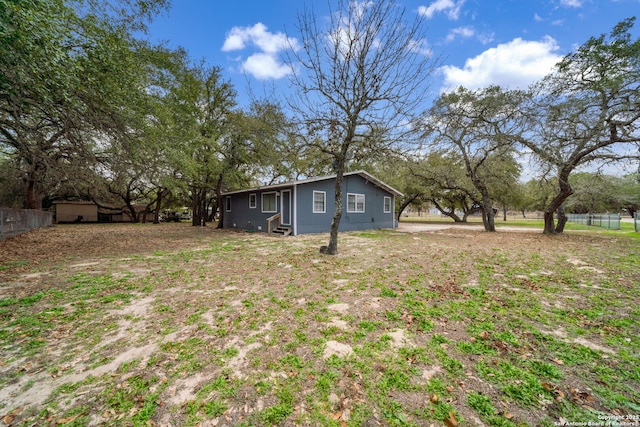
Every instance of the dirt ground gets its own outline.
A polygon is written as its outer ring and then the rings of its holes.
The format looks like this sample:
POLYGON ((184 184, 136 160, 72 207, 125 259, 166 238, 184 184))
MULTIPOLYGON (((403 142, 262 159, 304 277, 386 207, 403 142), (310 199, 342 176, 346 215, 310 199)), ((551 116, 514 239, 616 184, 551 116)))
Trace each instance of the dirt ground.
POLYGON ((173 250, 203 245, 210 236, 221 233, 213 227, 192 227, 185 223, 166 223, 154 225, 76 224, 56 225, 50 228, 39 229, 15 238, 0 242, 0 261, 28 260, 30 264, 43 265, 71 259, 89 258, 96 256, 115 256, 156 251, 173 250))
MULTIPOLYGON (((87 317, 87 336, 97 332, 99 339, 75 338, 73 328, 85 328, 77 323, 63 324, 61 318, 83 302, 68 300, 62 308, 44 304, 48 296, 33 306, 41 310, 60 310, 35 354, 8 345, 0 349, 0 376, 16 376, 2 382, 0 413, 6 426, 43 422, 53 425, 85 421, 77 425, 133 425, 129 420, 143 412, 145 395, 134 396, 135 405, 122 412, 104 394, 106 390, 126 390, 131 377, 161 378, 147 389, 157 392, 155 416, 146 425, 240 425, 244 420, 259 419, 265 424, 280 424, 251 416, 276 406, 282 395, 263 395, 256 384, 292 381, 300 394, 311 393, 324 360, 354 355, 353 344, 343 343, 356 324, 379 324, 400 303, 385 296, 400 292, 377 282, 406 284, 427 274, 426 287, 443 301, 467 298, 479 279, 476 269, 483 262, 508 263, 531 258, 537 263, 535 275, 554 275, 545 269, 560 259, 579 275, 605 275, 601 261, 591 259, 594 250, 608 250, 610 241, 594 236, 543 236, 541 230, 501 229, 496 233, 484 233, 480 225, 424 224, 401 223, 399 229, 386 235, 357 233, 341 236, 339 256, 320 256, 317 249, 328 236, 316 235, 282 238, 180 224, 149 225, 78 224, 41 229, 0 243, 0 301, 18 301, 56 289, 72 294, 70 279, 113 277, 138 288, 133 299, 118 296, 126 292, 119 288, 101 298, 124 298, 113 306, 105 305, 98 317, 87 317), (222 373, 238 383, 233 405, 228 404, 223 414, 208 415, 204 401, 192 410, 201 418, 189 418, 194 403, 202 399, 198 390, 222 373), (195 339, 223 360, 224 368, 206 364, 191 372, 179 363, 184 352, 171 353, 173 347, 195 339), (293 353, 314 366, 305 381, 296 372, 311 368, 279 366, 293 353), (55 396, 68 384, 79 384, 76 392, 65 401, 55 396), (304 345, 294 340, 291 329, 305 327, 304 345), (294 313, 322 306, 306 319, 294 313), (322 352, 315 352, 313 339, 323 341, 322 352), (88 384, 89 378, 102 378, 100 385, 88 384), (224 336, 210 331, 229 330, 224 336)), ((484 422, 464 404, 464 396, 476 391, 494 397, 508 419, 527 426, 552 413, 552 402, 526 409, 500 399, 494 386, 470 371, 478 356, 463 360, 462 379, 446 388, 447 404, 458 409, 466 425, 485 426, 484 422)), ((436 321, 430 334, 421 334, 413 315, 406 312, 393 321, 402 327, 385 330, 392 353, 401 348, 423 347, 432 336, 444 336, 453 342, 480 339, 469 335, 470 326, 457 317, 436 321)), ((351 372, 336 384, 324 403, 337 425, 355 425, 356 410, 367 398, 358 382, 359 372, 351 372)), ((560 327, 541 325, 541 331, 569 343, 578 343, 608 357, 618 352, 596 334, 574 338, 560 327)), ((579 389, 590 405, 606 411, 606 403, 594 401, 579 373, 566 372, 563 396, 579 389)), ((584 299, 584 295, 563 293, 560 299, 540 293, 540 302, 564 310, 584 299)), ((503 273, 496 273, 498 286, 517 293, 519 285, 532 292, 543 292, 533 277, 515 277, 516 286, 502 282, 503 273)), ((415 393, 392 391, 390 396, 415 413, 426 398, 415 393)), ((427 382, 447 370, 442 363, 423 363, 421 381, 427 382)), ((298 402, 284 425, 293 425, 313 411, 298 402)), ((495 344, 499 354, 522 350, 525 359, 536 351, 502 343, 495 344)), ((389 418, 372 409, 365 425, 387 425, 389 418)), ((374 365, 384 379, 386 358, 382 356, 374 365)), ((15 316, 5 310, 3 322, 15 324, 15 316)), ((635 279, 622 276, 618 281, 626 288, 635 279)), ((435 425, 458 425, 452 411, 449 420, 435 425)), ((437 409, 441 404, 433 394, 430 405, 437 409)), ((620 310, 631 310, 636 302, 629 301, 620 310)), ((28 341, 27 332, 19 339, 28 341)))
MULTIPOLYGON (((114 256, 157 251, 167 251, 197 247, 205 244, 209 239, 229 232, 218 230, 213 226, 201 227, 192 227, 185 223, 167 223, 156 225, 135 225, 119 227, 107 224, 77 224, 57 225, 51 228, 36 230, 16 238, 0 242, 0 260, 5 262, 18 261, 29 261, 29 266, 46 265, 65 260, 107 256, 114 256)), ((452 229, 463 230, 482 231, 482 225, 475 224, 463 225, 456 225, 452 223, 413 223, 401 222, 397 231, 411 233, 452 229)), ((501 228, 501 231, 520 231, 536 232, 535 229, 515 228, 501 228)), ((304 239, 304 235, 297 238, 304 239)))

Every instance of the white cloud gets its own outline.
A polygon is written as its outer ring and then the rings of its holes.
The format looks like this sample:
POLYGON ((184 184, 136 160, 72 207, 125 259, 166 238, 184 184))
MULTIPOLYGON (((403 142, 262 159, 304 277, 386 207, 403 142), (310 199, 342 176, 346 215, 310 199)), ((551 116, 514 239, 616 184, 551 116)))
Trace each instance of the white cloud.
POLYGON ((544 20, 541 16, 536 13, 534 13, 534 20, 537 22, 543 22, 544 20))
POLYGON ((574 8, 582 7, 582 0, 561 0, 561 4, 564 6, 569 7, 576 7, 574 8))
POLYGON ((532 83, 539 80, 550 72, 561 57, 554 52, 558 50, 557 42, 549 36, 540 41, 528 41, 517 38, 508 43, 498 45, 483 52, 476 57, 467 59, 463 68, 452 66, 445 66, 441 69, 444 75, 443 92, 455 90, 458 86, 463 86, 469 89, 476 89, 496 85, 512 89, 518 88, 525 89, 532 83))
POLYGON ((269 32, 264 24, 260 23, 256 23, 253 27, 233 27, 227 36, 221 50, 226 51, 240 50, 246 48, 248 44, 254 45, 264 52, 269 53, 276 53, 288 48, 291 45, 294 49, 298 47, 297 39, 293 38, 288 38, 285 34, 280 32, 274 33, 269 32))
POLYGON ((431 19, 436 13, 441 12, 446 13, 447 17, 452 20, 457 20, 462 6, 466 0, 458 0, 457 2, 452 0, 436 0, 428 6, 420 6, 418 9, 418 13, 422 15, 428 19, 431 19))
POLYGON ((454 39, 458 37, 467 38, 473 37, 475 34, 475 30, 471 27, 466 26, 468 27, 459 27, 454 29, 450 31, 446 38, 447 43, 448 42, 455 40, 454 39))
POLYGON ((367 8, 373 6, 373 1, 367 1, 361 2, 357 1, 353 1, 349 4, 353 7, 355 11, 355 15, 359 20, 363 17, 365 13, 367 8))
POLYGON ((479 41, 484 45, 492 42, 495 36, 491 33, 478 33, 474 27, 470 26, 464 26, 451 29, 447 35, 445 39, 446 43, 451 42, 459 38, 468 39, 473 37, 479 41))
POLYGON ((299 49, 299 44, 296 38, 289 38, 286 34, 279 32, 273 33, 268 31, 267 27, 261 23, 257 23, 249 27, 234 27, 229 31, 222 47, 222 51, 227 52, 247 49, 253 47, 257 52, 252 54, 242 63, 241 68, 258 79, 262 80, 272 78, 278 79, 283 77, 290 73, 291 69, 281 62, 277 54, 287 49, 291 48, 295 50, 299 49))
POLYGON ((478 34, 477 39, 484 45, 491 43, 494 39, 494 34, 492 33, 488 33, 484 34, 478 34))
POLYGON ((424 39, 419 40, 412 40, 409 44, 409 51, 422 55, 429 57, 433 54, 433 52, 427 41, 424 39))
POLYGON ((242 64, 242 70, 250 74, 258 80, 264 80, 272 78, 277 79, 287 76, 292 72, 291 68, 279 61, 278 58, 271 54, 267 53, 257 53, 248 57, 242 64))

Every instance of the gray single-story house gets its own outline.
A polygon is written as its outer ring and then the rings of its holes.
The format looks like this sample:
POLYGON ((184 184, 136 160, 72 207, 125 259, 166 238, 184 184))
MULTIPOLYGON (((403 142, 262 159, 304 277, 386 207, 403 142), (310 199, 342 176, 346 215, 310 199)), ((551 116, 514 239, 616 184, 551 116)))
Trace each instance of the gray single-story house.
MULTIPOLYGON (((301 234, 329 232, 332 219, 335 209, 335 183, 336 175, 331 175, 223 193, 223 228, 234 228, 246 230, 296 235, 301 234)), ((401 197, 402 193, 364 171, 356 171, 343 174, 343 212, 339 230, 346 231, 387 228, 397 227, 394 214, 395 197, 401 197)))

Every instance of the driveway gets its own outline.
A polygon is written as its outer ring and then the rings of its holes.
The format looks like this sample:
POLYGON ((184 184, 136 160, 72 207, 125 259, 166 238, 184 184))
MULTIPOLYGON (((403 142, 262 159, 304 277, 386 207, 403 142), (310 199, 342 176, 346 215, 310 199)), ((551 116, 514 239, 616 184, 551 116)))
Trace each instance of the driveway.
MULTIPOLYGON (((400 222, 397 231, 401 232, 412 233, 439 230, 443 230, 452 228, 461 229, 482 231, 485 227, 481 224, 477 223, 468 224, 470 223, 441 222, 443 223, 426 223, 400 222)), ((542 223, 540 228, 522 227, 500 226, 496 227, 498 232, 503 231, 541 232, 543 231, 542 223)))
POLYGON ((422 223, 404 222, 400 222, 397 231, 411 233, 426 231, 441 230, 452 228, 459 228, 463 227, 467 229, 478 230, 484 230, 483 226, 479 224, 463 224, 451 222, 433 223, 422 223))

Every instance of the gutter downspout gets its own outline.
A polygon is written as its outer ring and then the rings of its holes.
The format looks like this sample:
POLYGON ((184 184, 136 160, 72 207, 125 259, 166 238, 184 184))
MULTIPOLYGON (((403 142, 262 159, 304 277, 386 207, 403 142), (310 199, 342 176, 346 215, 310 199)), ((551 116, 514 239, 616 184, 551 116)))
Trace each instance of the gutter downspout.
POLYGON ((298 233, 297 232, 297 186, 294 182, 292 195, 293 201, 292 223, 293 231, 292 233, 295 237, 298 233))

